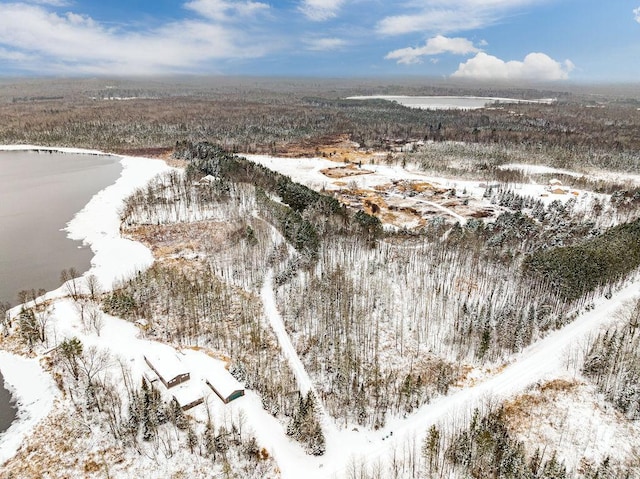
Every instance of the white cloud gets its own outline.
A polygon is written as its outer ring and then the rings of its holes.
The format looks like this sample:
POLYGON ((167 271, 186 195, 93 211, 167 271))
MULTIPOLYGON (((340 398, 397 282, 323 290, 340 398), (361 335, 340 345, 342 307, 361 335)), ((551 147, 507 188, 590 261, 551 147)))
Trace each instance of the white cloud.
POLYGON ((223 0, 193 0, 185 3, 184 7, 195 12, 204 17, 220 21, 229 21, 229 13, 231 13, 245 17, 254 15, 259 12, 268 11, 270 8, 268 4, 259 2, 249 1, 243 1, 231 2, 223 0))
POLYGON ((89 17, 73 13, 62 15, 50 12, 45 7, 23 4, 3 4, 0 20, 0 47, 8 51, 33 59, 19 62, 21 69, 53 71, 64 73, 113 74, 147 74, 202 71, 212 62, 220 60, 257 57, 265 54, 268 42, 244 29, 236 29, 226 24, 200 20, 186 20, 169 23, 148 31, 134 32, 105 27, 89 17))
POLYGON ((554 60, 543 53, 531 53, 526 56, 523 61, 510 61, 506 62, 494 56, 481 52, 474 57, 465 62, 460 64, 458 69, 451 77, 484 80, 519 80, 546 81, 567 80, 574 66, 570 59, 562 63, 554 60))
POLYGON ((57 7, 68 6, 71 2, 67 0, 30 0, 30 3, 38 4, 43 5, 47 5, 57 7))
POLYGON ((420 63, 423 56, 430 56, 448 53, 459 55, 465 55, 481 51, 474 46, 472 42, 465 38, 458 37, 456 38, 450 38, 440 35, 428 39, 424 46, 416 48, 410 47, 396 50, 388 53, 384 59, 395 60, 400 64, 411 64, 420 63))
POLYGON ((635 9, 634 8, 633 12, 635 20, 639 23, 640 23, 640 7, 639 7, 635 9))
POLYGON ((306 41, 307 49, 313 51, 327 51, 338 50, 345 47, 348 43, 344 40, 339 38, 319 38, 317 39, 311 39, 306 41))
POLYGON ((469 11, 465 12, 456 10, 438 9, 440 10, 428 10, 414 14, 393 16, 387 17, 380 21, 377 26, 377 31, 382 34, 387 35, 399 35, 418 32, 439 32, 444 33, 456 31, 472 30, 483 26, 489 21, 480 14, 475 14, 469 11))
POLYGON ((444 33, 466 31, 488 26, 496 22, 516 8, 531 4, 540 3, 547 0, 424 0, 420 2, 412 2, 408 4, 409 13, 389 16, 381 20, 377 25, 377 32, 386 35, 400 35, 419 32, 433 32, 444 33))
POLYGON ((33 60, 30 56, 23 53, 9 50, 0 47, 0 59, 11 61, 24 61, 33 60))
POLYGON ((336 17, 345 0, 302 0, 299 10, 309 19, 315 21, 324 21, 336 17))

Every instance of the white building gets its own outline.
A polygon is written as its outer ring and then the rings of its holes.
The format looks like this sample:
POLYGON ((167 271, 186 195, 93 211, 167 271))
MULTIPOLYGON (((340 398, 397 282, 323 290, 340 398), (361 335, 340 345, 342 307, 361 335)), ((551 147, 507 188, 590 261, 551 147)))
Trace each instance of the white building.
POLYGON ((205 379, 206 383, 225 404, 244 395, 244 388, 241 383, 236 380, 222 365, 209 371, 205 379))
POLYGON ((190 379, 190 373, 182 363, 174 351, 163 354, 159 353, 149 353, 144 356, 145 361, 149 366, 157 375, 166 388, 171 388, 180 384, 190 379))

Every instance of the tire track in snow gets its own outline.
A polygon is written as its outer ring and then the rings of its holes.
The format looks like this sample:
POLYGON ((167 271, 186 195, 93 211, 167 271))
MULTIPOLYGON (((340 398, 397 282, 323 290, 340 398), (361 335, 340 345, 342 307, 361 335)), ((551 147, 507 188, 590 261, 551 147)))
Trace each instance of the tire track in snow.
POLYGON ((451 216, 460 222, 461 226, 466 225, 467 219, 450 209, 442 205, 438 204, 434 202, 423 200, 416 200, 417 203, 421 204, 425 204, 433 207, 451 216))

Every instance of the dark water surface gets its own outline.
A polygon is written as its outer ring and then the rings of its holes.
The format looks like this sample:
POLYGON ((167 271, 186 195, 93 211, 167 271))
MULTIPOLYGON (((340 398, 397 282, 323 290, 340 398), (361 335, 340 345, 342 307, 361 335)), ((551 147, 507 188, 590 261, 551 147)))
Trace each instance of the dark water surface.
MULTIPOLYGON (((27 151, 0 151, 0 301, 17 304, 18 292, 27 289, 39 289, 52 290, 60 285, 60 271, 73 266, 80 273, 89 269, 92 254, 89 248, 76 241, 68 240, 66 232, 61 231, 77 212, 81 210, 97 192, 114 183, 121 173, 121 167, 117 158, 101 155, 73 154, 27 151)), ((0 432, 5 431, 16 414, 10 404, 10 395, 4 388, 4 381, 0 374, 0 432)))
POLYGON ((4 387, 4 378, 0 372, 0 433, 4 432, 12 423, 16 416, 16 409, 12 403, 12 399, 10 394, 4 387))

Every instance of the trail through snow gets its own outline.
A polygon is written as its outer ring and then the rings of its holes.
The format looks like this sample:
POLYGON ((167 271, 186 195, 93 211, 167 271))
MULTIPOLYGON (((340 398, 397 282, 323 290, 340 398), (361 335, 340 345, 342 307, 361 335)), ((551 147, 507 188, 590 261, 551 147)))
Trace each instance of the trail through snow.
POLYGON ((460 222, 461 226, 465 226, 468 220, 451 209, 444 206, 431 201, 421 200, 417 200, 416 203, 429 205, 451 216, 460 222))
POLYGON ((306 395, 310 391, 318 399, 317 406, 320 413, 320 420, 327 444, 331 438, 335 438, 337 430, 333 421, 326 411, 323 404, 316 391, 314 384, 300 359, 287 331, 283 320, 277 308, 276 301, 273 289, 273 272, 271 269, 266 275, 261 291, 261 297, 263 304, 265 314, 276 336, 281 349, 295 377, 302 395, 306 395))

